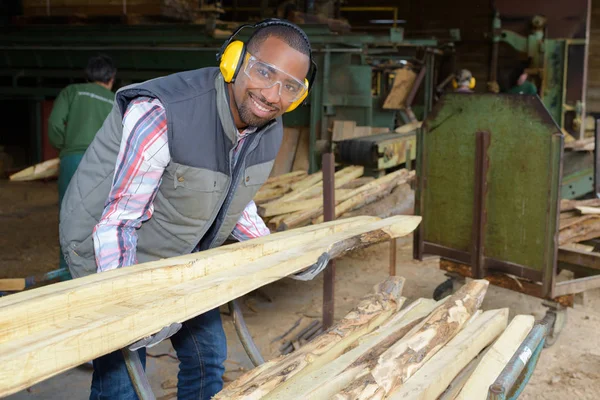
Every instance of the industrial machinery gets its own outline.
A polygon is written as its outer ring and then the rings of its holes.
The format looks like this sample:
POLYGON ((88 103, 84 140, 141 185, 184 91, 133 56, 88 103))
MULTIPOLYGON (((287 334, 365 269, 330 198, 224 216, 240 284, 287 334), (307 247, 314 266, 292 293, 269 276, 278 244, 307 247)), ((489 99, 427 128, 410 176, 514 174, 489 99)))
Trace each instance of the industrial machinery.
MULTIPOLYGON (((573 305, 573 294, 600 286, 598 255, 590 254, 583 262, 569 249, 559 249, 557 244, 563 146, 564 136, 538 97, 534 96, 500 94, 447 94, 434 108, 418 136, 417 181, 415 213, 424 217, 415 237, 414 257, 421 260, 426 253, 442 256, 441 266, 453 279, 467 277, 487 279, 493 284, 543 299, 556 319, 546 343, 553 344, 565 321, 565 307, 573 305), (579 278, 561 281, 557 279, 559 268, 576 272, 579 278)), ((437 291, 438 298, 447 286, 440 286, 437 291)))
MULTIPOLYGON (((505 43, 529 60, 528 74, 534 77, 539 85, 539 95, 544 105, 563 133, 572 135, 577 139, 583 139, 585 128, 585 100, 586 72, 584 67, 586 63, 585 54, 587 43, 585 38, 546 38, 546 19, 541 16, 534 16, 531 21, 531 30, 527 37, 502 28, 500 15, 496 14, 493 24, 493 53, 491 69, 491 81, 497 81, 499 43, 505 43)), ((565 150, 562 177, 561 197, 569 199, 578 198, 592 193, 596 195, 600 194, 600 187, 595 178, 595 165, 598 165, 596 152, 586 152, 565 150)))
MULTIPOLYGON (((33 25, 8 27, 0 39, 0 98, 8 99, 23 98, 31 102, 35 122, 34 146, 37 150, 37 163, 42 157, 42 135, 50 100, 67 84, 80 81, 81 72, 89 56, 98 53, 106 53, 112 57, 118 67, 117 87, 184 70, 216 65, 215 54, 227 35, 209 34, 204 25, 182 24, 163 24, 159 25, 33 25)), ((415 110, 421 117, 432 104, 431 95, 433 90, 435 57, 426 49, 439 47, 440 43, 435 39, 406 39, 401 28, 391 28, 387 34, 334 33, 325 25, 302 25, 311 40, 319 72, 309 100, 309 107, 302 107, 284 117, 285 126, 310 126, 310 170, 317 170, 317 139, 327 140, 328 129, 334 119, 351 119, 362 125, 394 129, 396 122, 396 111, 382 109, 381 105, 389 84, 388 71, 393 68, 377 69, 381 64, 401 66, 408 59, 421 60, 426 70, 424 110, 415 105, 415 110)), ((247 39, 248 32, 242 32, 240 40, 247 39)))

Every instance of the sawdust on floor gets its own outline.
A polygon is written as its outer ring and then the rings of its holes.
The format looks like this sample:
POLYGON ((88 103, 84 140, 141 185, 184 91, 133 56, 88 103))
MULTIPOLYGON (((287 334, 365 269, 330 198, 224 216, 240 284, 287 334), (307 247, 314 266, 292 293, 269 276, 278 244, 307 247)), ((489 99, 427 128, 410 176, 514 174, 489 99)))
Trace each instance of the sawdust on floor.
MULTIPOLYGON (((58 251, 56 182, 12 183, 0 180, 0 277, 23 277, 56 269, 58 251)), ((585 294, 584 302, 568 310, 567 324, 555 345, 544 350, 533 376, 520 398, 525 400, 584 399, 596 399, 600 390, 600 307, 600 291, 590 291, 585 294)), ((322 278, 309 282, 302 282, 286 279, 276 282, 246 296, 241 302, 247 324, 261 352, 267 359, 277 356, 283 340, 274 340, 300 320, 300 328, 321 317, 322 289, 322 278)), ((382 244, 354 252, 336 261, 335 315, 338 320, 353 307, 376 284, 386 278, 388 271, 388 244, 382 244)), ((446 280, 443 272, 439 270, 437 258, 429 258, 422 262, 412 261, 412 237, 398 239, 397 254, 397 274, 405 277, 407 281, 404 292, 409 301, 422 297, 431 297, 436 286, 446 280)), ((167 341, 148 352, 157 356, 149 359, 149 376, 157 397, 164 399, 174 398, 177 372, 177 362, 164 354, 175 354, 167 341)), ((11 400, 35 398, 60 398, 49 392, 67 386, 79 388, 78 392, 67 395, 72 399, 86 399, 90 393, 81 392, 81 387, 88 387, 90 371, 74 369, 35 386, 32 390, 9 396, 11 400)), ((489 287, 483 309, 510 307, 511 316, 521 313, 530 313, 541 319, 546 310, 538 299, 496 287, 489 287)), ((230 317, 224 314, 223 319, 229 346, 229 356, 226 362, 226 381, 230 381, 252 367, 237 338, 230 317)))

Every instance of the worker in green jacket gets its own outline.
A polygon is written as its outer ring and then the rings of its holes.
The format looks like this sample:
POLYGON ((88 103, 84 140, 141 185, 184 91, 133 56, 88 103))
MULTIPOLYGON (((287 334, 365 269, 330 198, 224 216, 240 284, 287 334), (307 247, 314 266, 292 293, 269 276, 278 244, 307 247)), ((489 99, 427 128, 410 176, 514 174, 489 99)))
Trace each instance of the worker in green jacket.
MULTIPOLYGON (((103 55, 99 55, 89 59, 85 72, 88 83, 72 84, 63 89, 55 100, 48 124, 48 130, 49 140, 53 147, 60 151, 60 166, 58 182, 59 202, 59 209, 70 181, 76 170, 85 152, 113 107, 114 94, 111 90, 113 86, 116 73, 116 68, 110 57, 103 55)), ((60 267, 68 267, 61 253, 60 260, 60 267)))
POLYGON ((521 68, 518 72, 518 78, 517 78, 514 86, 508 90, 508 93, 514 94, 537 95, 537 88, 535 84, 528 79, 528 74, 524 68, 521 68))

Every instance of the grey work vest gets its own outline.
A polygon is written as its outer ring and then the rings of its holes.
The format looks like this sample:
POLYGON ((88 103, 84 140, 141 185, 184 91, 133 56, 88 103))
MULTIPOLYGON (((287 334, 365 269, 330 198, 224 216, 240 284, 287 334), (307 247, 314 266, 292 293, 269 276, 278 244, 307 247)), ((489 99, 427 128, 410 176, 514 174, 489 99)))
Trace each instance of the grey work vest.
POLYGON ((281 119, 272 122, 246 138, 241 147, 235 169, 232 162, 233 150, 237 142, 237 131, 230 111, 227 88, 217 67, 184 72, 122 88, 116 94, 115 105, 87 151, 70 183, 61 206, 59 235, 61 247, 73 276, 78 277, 96 273, 96 266, 92 233, 104 210, 115 173, 115 165, 122 138, 122 118, 129 103, 138 96, 147 96, 159 99, 165 108, 167 119, 168 141, 171 160, 164 173, 153 204, 154 215, 138 229, 137 258, 139 263, 190 253, 196 248, 202 250, 221 245, 230 234, 244 209, 268 177, 282 140, 283 130, 281 119))

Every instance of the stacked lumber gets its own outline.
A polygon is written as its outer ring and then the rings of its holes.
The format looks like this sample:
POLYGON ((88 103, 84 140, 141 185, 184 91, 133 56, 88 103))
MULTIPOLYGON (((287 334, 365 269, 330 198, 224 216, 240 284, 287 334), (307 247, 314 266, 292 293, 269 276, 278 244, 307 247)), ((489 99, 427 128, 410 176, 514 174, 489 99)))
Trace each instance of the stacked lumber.
POLYGON ((60 163, 59 158, 54 158, 38 164, 28 167, 9 176, 9 181, 30 181, 34 180, 52 178, 57 177, 59 173, 60 163))
POLYGON ((600 237, 600 199, 590 199, 588 200, 562 200, 560 209, 559 236, 558 240, 559 246, 569 246, 600 237))
POLYGON ((332 259, 353 249, 387 241, 410 234, 422 220, 417 216, 396 216, 391 218, 359 217, 324 223, 187 255, 128 267, 50 285, 0 298, 0 397, 14 393, 43 380, 105 354, 115 351, 152 334, 173 323, 184 321, 215 308, 267 284, 300 271, 314 264, 326 252, 332 259))
MULTIPOLYGON (((254 199, 258 206, 258 213, 267 223, 270 229, 274 231, 282 231, 311 224, 317 224, 323 222, 323 175, 321 171, 307 176, 301 172, 293 172, 269 179, 256 195, 254 199)), ((358 166, 350 166, 335 172, 335 217, 339 218, 345 214, 381 199, 390 194, 393 189, 410 181, 414 176, 414 172, 403 169, 391 173, 377 179, 369 179, 362 176, 365 168, 358 166)))
POLYGON ((279 356, 246 373, 215 396, 215 400, 263 399, 267 400, 301 398, 316 400, 419 399, 436 399, 442 395, 446 398, 486 399, 489 388, 533 327, 534 317, 529 315, 516 315, 508 326, 508 309, 479 310, 489 284, 486 280, 471 280, 451 296, 438 302, 430 299, 421 298, 402 308, 406 300, 402 295, 404 279, 400 277, 391 277, 374 288, 374 292, 363 298, 355 308, 330 329, 290 354, 279 356), (454 392, 448 397, 449 388, 454 392))

